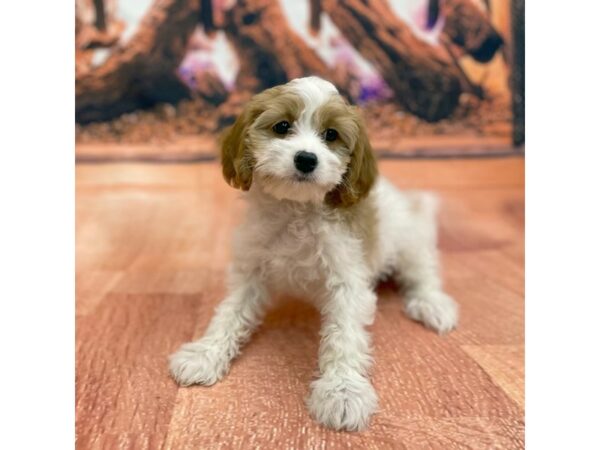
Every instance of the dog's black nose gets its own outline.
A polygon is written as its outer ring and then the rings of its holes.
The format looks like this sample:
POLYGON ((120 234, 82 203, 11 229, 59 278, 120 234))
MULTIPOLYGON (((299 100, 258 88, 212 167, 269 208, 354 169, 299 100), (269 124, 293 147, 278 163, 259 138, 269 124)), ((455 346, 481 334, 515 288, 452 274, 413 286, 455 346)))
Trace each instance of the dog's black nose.
POLYGON ((318 164, 318 160, 317 156, 313 153, 305 151, 300 151, 295 154, 294 161, 295 167, 301 172, 307 174, 313 171, 318 164))

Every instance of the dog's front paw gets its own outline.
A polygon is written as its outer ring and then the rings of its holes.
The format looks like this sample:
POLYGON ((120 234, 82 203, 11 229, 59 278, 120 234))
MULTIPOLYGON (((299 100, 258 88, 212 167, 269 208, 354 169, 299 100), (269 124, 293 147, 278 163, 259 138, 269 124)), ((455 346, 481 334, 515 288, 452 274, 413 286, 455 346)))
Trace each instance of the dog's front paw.
POLYGON ((320 423, 328 427, 338 430, 356 431, 364 429, 367 425, 370 417, 377 407, 377 396, 369 380, 358 374, 354 377, 348 378, 325 375, 311 383, 312 391, 307 403, 311 415, 320 423))
POLYGON ((184 344, 177 352, 170 356, 169 361, 169 366, 171 374, 175 381, 182 386, 187 386, 195 384, 207 385, 212 385, 223 378, 229 370, 230 359, 226 357, 214 345, 210 345, 201 341, 184 344))
POLYGON ((441 334, 449 332, 456 327, 458 320, 458 306, 453 299, 442 291, 434 291, 430 292, 417 294, 408 298, 405 309, 407 315, 412 319, 420 322, 441 334))

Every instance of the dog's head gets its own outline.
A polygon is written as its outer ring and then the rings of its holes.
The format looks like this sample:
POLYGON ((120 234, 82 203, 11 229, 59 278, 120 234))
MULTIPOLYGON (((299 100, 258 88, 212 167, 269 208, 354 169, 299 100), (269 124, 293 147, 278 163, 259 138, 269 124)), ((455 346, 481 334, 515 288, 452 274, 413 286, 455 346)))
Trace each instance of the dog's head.
POLYGON ((326 202, 333 207, 353 205, 367 194, 374 182, 377 175, 376 163, 367 137, 364 123, 356 107, 348 105, 332 84, 317 77, 294 79, 286 84, 266 90, 252 98, 232 127, 225 132, 221 145, 221 153, 224 178, 234 187, 247 191, 254 182, 265 192, 279 199, 287 199, 302 202, 326 202))

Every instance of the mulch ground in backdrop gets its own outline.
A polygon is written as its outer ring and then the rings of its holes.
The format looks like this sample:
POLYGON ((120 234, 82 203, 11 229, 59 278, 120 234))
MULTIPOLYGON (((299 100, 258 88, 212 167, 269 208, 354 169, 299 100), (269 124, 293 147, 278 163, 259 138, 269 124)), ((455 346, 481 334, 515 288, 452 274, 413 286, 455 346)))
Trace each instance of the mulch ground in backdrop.
MULTIPOLYGON (((217 156, 217 138, 222 129, 233 121, 244 102, 228 102, 216 107, 200 99, 182 101, 177 105, 162 104, 148 110, 142 110, 123 115, 111 121, 76 126, 77 157, 78 161, 95 160, 158 160, 190 161, 212 159, 217 156)), ((372 144, 377 154, 382 157, 449 156, 508 153, 515 151, 511 144, 511 113, 507 98, 501 95, 481 100, 466 96, 461 99, 461 104, 450 118, 434 123, 428 123, 402 111, 393 102, 366 104, 363 108, 372 144)))

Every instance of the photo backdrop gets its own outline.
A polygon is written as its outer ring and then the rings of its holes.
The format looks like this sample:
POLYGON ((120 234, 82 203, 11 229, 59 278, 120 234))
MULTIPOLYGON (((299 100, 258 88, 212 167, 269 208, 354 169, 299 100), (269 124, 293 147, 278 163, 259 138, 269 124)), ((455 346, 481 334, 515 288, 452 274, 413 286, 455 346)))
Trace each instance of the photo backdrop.
POLYGON ((334 82, 350 101, 363 107, 374 149, 381 155, 442 155, 519 152, 522 136, 519 99, 523 97, 515 76, 522 73, 518 57, 522 52, 517 25, 522 27, 522 3, 505 0, 90 0, 76 0, 76 86, 77 158, 188 159, 214 158, 218 133, 233 121, 251 94, 300 76, 317 75, 334 82))

